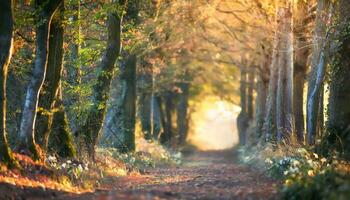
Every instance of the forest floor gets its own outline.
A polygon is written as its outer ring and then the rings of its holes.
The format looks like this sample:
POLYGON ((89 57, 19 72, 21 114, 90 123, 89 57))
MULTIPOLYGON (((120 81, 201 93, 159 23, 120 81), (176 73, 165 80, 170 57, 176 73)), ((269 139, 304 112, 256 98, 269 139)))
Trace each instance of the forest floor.
MULTIPOLYGON (((261 172, 259 172, 239 163, 236 154, 231 150, 226 151, 218 151, 194 152, 184 157, 183 164, 176 166, 167 166, 148 169, 137 175, 118 177, 110 177, 109 183, 110 187, 106 188, 102 187, 94 192, 78 194, 59 192, 52 190, 47 190, 24 188, 19 189, 14 187, 7 192, 17 192, 16 198, 21 197, 20 199, 70 199, 83 200, 96 199, 100 200, 115 199, 126 199, 130 200, 143 199, 223 199, 278 199, 277 187, 279 183, 267 177, 261 172), (20 196, 18 192, 22 193, 20 196)), ((2 187, 0 186, 0 192, 2 187)))

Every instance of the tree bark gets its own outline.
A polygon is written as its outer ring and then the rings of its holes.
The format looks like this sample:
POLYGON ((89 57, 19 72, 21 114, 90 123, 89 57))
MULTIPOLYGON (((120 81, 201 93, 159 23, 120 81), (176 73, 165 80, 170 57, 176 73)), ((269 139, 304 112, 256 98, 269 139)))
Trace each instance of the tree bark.
POLYGON ((307 33, 305 29, 306 24, 305 23, 305 19, 308 14, 308 4, 304 1, 298 1, 296 6, 294 18, 295 20, 294 27, 295 41, 295 45, 294 80, 293 103, 294 114, 295 122, 295 132, 296 138, 299 144, 304 144, 304 134, 305 130, 304 117, 304 109, 303 111, 304 103, 304 87, 305 83, 306 73, 308 67, 307 63, 309 54, 309 48, 307 47, 308 43, 307 38, 307 33))
POLYGON ((292 7, 291 2, 287 1, 282 3, 278 9, 278 16, 281 21, 282 30, 281 34, 281 38, 279 64, 278 80, 277 84, 276 107, 276 115, 277 137, 277 142, 282 142, 282 140, 289 141, 294 130, 293 102, 293 74, 294 70, 293 63, 293 30, 292 23, 293 25, 292 12, 292 7))
POLYGON ((55 141, 58 143, 53 143, 56 149, 51 147, 50 149, 54 149, 62 157, 75 157, 75 148, 71 139, 72 135, 66 116, 62 102, 61 84, 61 80, 63 69, 63 44, 64 30, 63 26, 64 14, 64 4, 62 3, 59 9, 53 17, 50 27, 49 50, 47 69, 47 73, 45 79, 42 91, 39 98, 39 109, 37 114, 36 129, 36 138, 39 144, 46 152, 48 149, 49 138, 53 135, 61 139, 55 141))
POLYGON ((59 84, 59 88, 57 94, 55 102, 55 107, 56 111, 53 114, 53 121, 51 129, 50 137, 49 142, 50 151, 56 153, 60 156, 66 158, 72 158, 76 157, 76 150, 75 145, 73 141, 73 136, 69 125, 67 116, 64 107, 62 99, 62 89, 61 84, 59 84))
POLYGON ((88 156, 94 160, 95 158, 95 148, 97 144, 100 131, 105 117, 106 111, 106 104, 109 97, 110 86, 113 75, 116 60, 120 54, 121 46, 121 33, 122 13, 109 13, 107 20, 108 35, 107 46, 105 53, 99 66, 99 73, 97 78, 97 82, 93 89, 93 104, 88 113, 87 119, 83 125, 77 131, 75 135, 79 137, 83 137, 86 145, 87 146, 88 156))
POLYGON ((152 65, 148 63, 145 61, 143 61, 140 71, 141 71, 139 87, 140 94, 139 99, 139 113, 141 124, 141 128, 143 135, 146 140, 151 140, 152 138, 152 118, 151 120, 152 114, 151 108, 152 94, 153 86, 152 65))
POLYGON ((263 134, 264 129, 264 117, 266 113, 266 105, 268 89, 269 79, 269 56, 265 55, 264 61, 261 64, 257 78, 257 91, 256 104, 255 102, 256 108, 256 134, 257 138, 261 138, 263 134))
POLYGON ((162 129, 162 125, 160 113, 160 109, 159 105, 158 100, 155 94, 153 94, 152 97, 151 107, 152 117, 152 134, 155 141, 158 141, 159 139, 160 133, 162 129))
POLYGON ((160 137, 160 142, 164 145, 168 147, 171 147, 171 144, 174 132, 173 123, 172 124, 173 120, 174 104, 174 95, 172 91, 168 91, 164 93, 164 107, 161 115, 163 119, 163 132, 160 137))
POLYGON ((340 150, 345 153, 345 158, 350 159, 350 108, 349 104, 350 100, 350 34, 350 1, 346 0, 339 0, 339 21, 337 29, 338 34, 337 39, 340 45, 337 48, 332 60, 332 69, 330 86, 329 109, 328 129, 330 133, 330 135, 328 139, 331 144, 336 146, 340 150))
POLYGON ((239 139, 240 145, 245 145, 247 141, 247 130, 249 123, 249 117, 247 111, 247 97, 246 99, 247 93, 247 87, 246 89, 247 81, 247 76, 246 69, 243 68, 243 66, 241 66, 240 71, 241 71, 240 88, 240 97, 241 111, 237 117, 237 126, 239 135, 239 139))
POLYGON ((125 65, 125 67, 121 69, 120 73, 121 79, 122 84, 124 88, 123 90, 124 92, 122 101, 120 109, 121 115, 123 121, 121 124, 121 134, 123 134, 125 139, 123 147, 120 151, 125 153, 127 152, 131 152, 135 151, 135 124, 136 118, 135 120, 136 114, 136 62, 137 60, 136 55, 132 54, 128 56, 125 65))
POLYGON ((178 93, 177 112, 177 126, 179 137, 179 145, 181 146, 185 144, 187 136, 188 130, 188 110, 189 90, 189 83, 183 82, 182 83, 178 83, 178 87, 181 89, 181 93, 179 95, 178 93))
POLYGON ((325 20, 327 19, 324 15, 328 9, 330 1, 326 0, 319 0, 318 3, 316 21, 313 43, 314 43, 313 48, 311 64, 311 70, 309 76, 308 84, 307 113, 307 143, 310 145, 314 144, 315 140, 314 139, 317 133, 318 127, 323 125, 318 118, 319 114, 320 101, 324 74, 326 69, 324 69, 326 64, 324 58, 324 51, 323 47, 325 42, 326 28, 325 20), (320 82, 319 82, 317 86, 316 81, 318 78, 320 82))
POLYGON ((55 110, 55 100, 58 93, 63 67, 63 37, 64 33, 62 21, 64 16, 63 15, 63 11, 65 5, 61 4, 60 8, 55 14, 50 25, 50 29, 48 54, 48 58, 47 71, 44 83, 39 97, 37 117, 36 124, 36 133, 35 137, 39 145, 46 151, 48 146, 48 140, 51 130, 52 121, 55 110))
POLYGON ((41 158, 40 151, 37 146, 35 140, 34 132, 36 116, 38 108, 38 98, 46 75, 48 52, 48 46, 50 27, 52 17, 62 1, 63 0, 36 0, 35 3, 38 14, 36 30, 36 52, 33 73, 26 92, 26 96, 23 110, 22 111, 22 118, 20 128, 20 140, 19 149, 20 151, 28 154, 32 154, 33 158, 37 160, 41 158))
POLYGON ((12 7, 13 1, 11 0, 4 0, 0 2, 0 18, 2 21, 0 24, 0 66, 1 70, 0 77, 0 117, 1 121, 0 130, 1 134, 0 139, 0 161, 4 163, 10 167, 16 166, 16 162, 13 156, 7 140, 6 125, 6 112, 7 108, 6 103, 7 100, 6 95, 6 87, 8 67, 12 55, 13 41, 13 23, 14 25, 13 16, 13 11, 12 7))
MULTIPOLYGON (((277 87, 278 71, 279 57, 281 56, 279 50, 280 46, 281 34, 280 36, 281 26, 281 21, 276 18, 276 29, 274 39, 274 45, 272 59, 270 67, 270 76, 268 89, 268 93, 266 103, 266 109, 264 122, 264 126, 263 130, 264 130, 265 139, 268 143, 274 139, 276 131, 276 103, 277 87)), ((276 12, 276 17, 277 15, 277 10, 276 12)))
POLYGON ((250 121, 252 121, 254 118, 254 105, 253 100, 254 102, 253 94, 254 90, 255 74, 255 68, 256 67, 253 66, 249 67, 249 71, 247 76, 248 78, 248 83, 247 81, 248 86, 247 91, 247 112, 249 120, 250 121))

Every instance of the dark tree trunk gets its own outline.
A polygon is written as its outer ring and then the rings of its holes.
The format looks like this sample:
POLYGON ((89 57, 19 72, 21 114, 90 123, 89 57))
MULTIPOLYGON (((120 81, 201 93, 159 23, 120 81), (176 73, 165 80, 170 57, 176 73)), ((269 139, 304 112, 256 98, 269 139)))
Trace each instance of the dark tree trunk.
POLYGON ((0 3, 0 18, 2 21, 0 24, 0 66, 1 70, 0 75, 0 117, 1 121, 0 130, 1 134, 0 139, 0 161, 13 168, 16 164, 8 143, 7 139, 6 126, 6 100, 7 102, 6 95, 6 86, 8 66, 11 58, 13 45, 13 21, 12 6, 13 0, 2 0, 0 3))
POLYGON ((252 121, 254 118, 254 107, 253 103, 254 99, 253 94, 254 90, 255 74, 255 68, 256 67, 252 66, 250 68, 249 66, 248 80, 247 103, 247 112, 249 120, 250 121, 252 121))
POLYGON ((105 117, 106 111, 106 104, 109 97, 110 86, 114 71, 115 67, 116 60, 120 54, 121 44, 121 26, 122 18, 121 13, 109 13, 107 21, 108 32, 108 36, 107 47, 105 53, 99 66, 98 65, 99 71, 96 84, 93 89, 93 104, 89 111, 87 118, 83 126, 79 128, 76 134, 79 137, 83 137, 88 150, 88 154, 90 158, 95 159, 95 148, 97 144, 100 131, 105 117))
POLYGON ((303 144, 304 140, 304 115, 303 111, 304 99, 304 89, 307 67, 308 67, 307 62, 309 54, 309 48, 306 47, 308 43, 307 38, 307 34, 305 28, 306 24, 304 23, 306 18, 308 14, 308 4, 304 1, 298 1, 297 3, 295 16, 294 14, 295 21, 294 26, 295 42, 296 48, 295 46, 294 79, 293 104, 295 123, 295 133, 298 143, 303 144))
POLYGON ((265 117, 266 109, 266 105, 268 89, 269 79, 269 57, 266 55, 264 63, 263 61, 260 68, 257 79, 257 95, 255 103, 256 105, 256 135, 259 139, 263 135, 264 115, 265 117))
POLYGON ((172 121, 173 122, 174 101, 174 96, 173 92, 169 91, 166 91, 164 95, 164 109, 161 115, 163 119, 163 132, 161 136, 160 137, 160 142, 164 145, 170 147, 171 145, 172 138, 174 133, 173 125, 172 121))
POLYGON ((190 87, 189 83, 183 82, 184 83, 179 83, 178 86, 181 90, 181 92, 182 93, 178 94, 177 111, 177 126, 179 137, 179 145, 181 146, 185 144, 187 136, 188 130, 188 109, 189 91, 189 87, 190 87))
POLYGON ((139 86, 140 93, 139 100, 139 114, 141 123, 141 127, 143 135, 146 140, 151 140, 152 138, 152 118, 151 120, 152 114, 151 106, 152 98, 153 82, 152 69, 152 65, 148 63, 144 60, 141 66, 141 73, 139 81, 140 81, 139 86))
POLYGON ((22 111, 22 118, 20 128, 20 138, 19 151, 29 154, 31 153, 34 159, 40 159, 41 157, 38 147, 35 141, 35 130, 34 132, 37 111, 38 109, 38 97, 45 79, 46 74, 48 53, 48 49, 50 26, 52 17, 62 1, 63 0, 36 0, 35 2, 36 8, 38 11, 36 31, 36 52, 33 73, 26 92, 26 96, 23 110, 22 111))
POLYGON ((67 116, 64 107, 62 100, 62 93, 61 84, 57 93, 57 94, 55 102, 55 107, 56 111, 53 114, 53 120, 49 142, 49 150, 56 153, 60 156, 65 158, 70 157, 76 157, 76 149, 73 140, 73 136, 69 125, 67 116))
POLYGON ((39 145, 45 150, 47 151, 49 134, 50 135, 53 116, 55 100, 58 93, 63 67, 63 37, 64 33, 62 21, 64 16, 63 15, 63 11, 65 5, 61 4, 60 8, 55 14, 50 25, 50 29, 48 57, 47 71, 45 79, 41 93, 39 97, 39 108, 37 113, 36 128, 36 133, 35 137, 39 145))
POLYGON ((249 123, 249 117, 247 111, 247 97, 246 99, 247 93, 247 87, 246 89, 247 81, 247 74, 245 69, 243 68, 245 67, 241 67, 240 72, 241 70, 240 89, 240 97, 241 111, 238 116, 237 119, 237 125, 239 136, 239 141, 240 145, 245 145, 247 141, 247 131, 249 123))
POLYGON ((123 98, 121 103, 121 107, 119 109, 121 113, 121 120, 123 120, 121 124, 121 134, 125 137, 123 148, 120 149, 121 152, 131 152, 135 151, 135 124, 136 118, 135 120, 136 114, 136 62, 137 60, 136 55, 132 54, 128 56, 125 65, 120 71, 121 83, 123 87, 123 98))
POLYGON ((71 139, 72 135, 62 103, 61 80, 63 69, 63 44, 64 30, 63 26, 64 14, 64 4, 62 3, 59 10, 55 14, 52 20, 50 27, 49 50, 47 69, 47 72, 43 87, 43 91, 39 98, 39 107, 36 124, 36 137, 39 144, 45 151, 48 150, 49 137, 53 136, 61 138, 55 141, 58 143, 53 143, 54 148, 49 149, 55 149, 60 156, 65 157, 75 157, 75 149, 71 139))
POLYGON ((339 14, 338 35, 337 35, 340 46, 338 48, 333 58, 332 65, 332 72, 330 86, 329 109, 329 114, 328 127, 330 134, 329 138, 329 142, 335 145, 339 149, 345 152, 345 156, 350 159, 350 104, 349 106, 350 98, 350 29, 350 1, 346 0, 339 0, 339 14))

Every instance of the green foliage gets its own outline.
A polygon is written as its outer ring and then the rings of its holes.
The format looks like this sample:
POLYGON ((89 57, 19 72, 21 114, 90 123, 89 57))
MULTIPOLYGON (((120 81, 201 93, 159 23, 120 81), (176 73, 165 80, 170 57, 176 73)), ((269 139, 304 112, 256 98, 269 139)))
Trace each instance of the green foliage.
POLYGON ((303 148, 299 148, 296 153, 292 156, 285 156, 281 158, 276 158, 266 159, 265 161, 269 167, 268 168, 269 173, 272 177, 277 178, 296 178, 314 174, 318 173, 321 171, 323 171, 329 167, 329 161, 325 158, 321 157, 315 153, 310 152, 303 148))
POLYGON ((273 148, 269 145, 265 146, 260 146, 259 144, 255 147, 244 147, 239 149, 239 157, 241 161, 267 173, 271 177, 284 181, 284 184, 280 187, 281 198, 290 200, 303 199, 350 199, 350 165, 348 162, 341 160, 336 156, 323 157, 310 150, 303 148, 287 147, 273 148))
POLYGON ((317 200, 324 199, 331 199, 344 200, 350 198, 350 178, 349 174, 345 175, 335 171, 331 169, 327 169, 321 173, 319 173, 314 176, 301 176, 297 178, 293 179, 287 179, 285 184, 281 191, 282 193, 282 199, 294 200, 301 199, 313 199, 317 200))

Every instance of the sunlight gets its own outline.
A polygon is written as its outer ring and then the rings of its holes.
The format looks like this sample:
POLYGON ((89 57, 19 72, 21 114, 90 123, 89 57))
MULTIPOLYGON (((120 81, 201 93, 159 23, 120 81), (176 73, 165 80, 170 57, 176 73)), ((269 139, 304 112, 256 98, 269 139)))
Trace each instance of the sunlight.
POLYGON ((239 108, 231 103, 220 99, 215 97, 206 98, 196 106, 196 109, 192 116, 194 120, 192 129, 189 135, 188 141, 195 146, 201 150, 217 150, 230 148, 238 144, 238 138, 236 126, 236 118, 239 112, 239 108))

